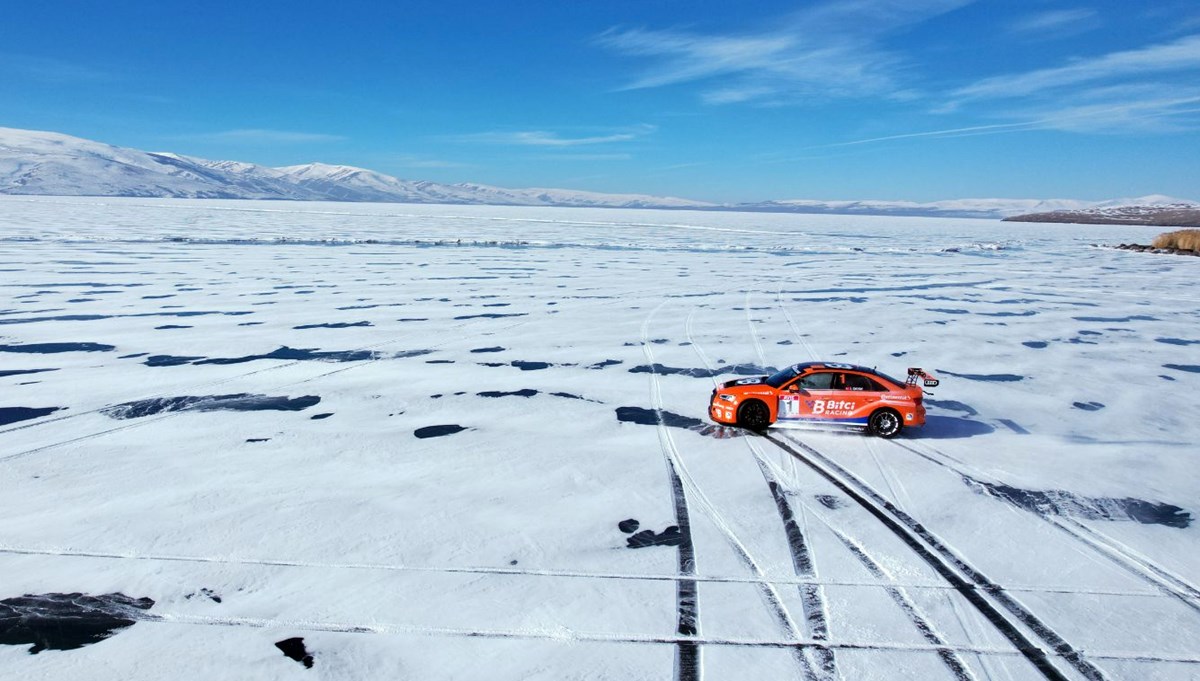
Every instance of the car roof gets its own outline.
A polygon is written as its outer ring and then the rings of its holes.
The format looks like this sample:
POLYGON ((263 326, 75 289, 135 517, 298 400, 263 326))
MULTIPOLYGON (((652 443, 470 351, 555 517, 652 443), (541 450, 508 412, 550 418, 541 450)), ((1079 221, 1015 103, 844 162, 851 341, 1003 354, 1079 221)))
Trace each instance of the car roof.
POLYGON ((891 378, 875 369, 862 366, 845 363, 835 362, 825 362, 810 362, 797 364, 792 367, 798 374, 811 369, 825 369, 834 370, 853 371, 881 377, 890 382, 895 382, 891 378))

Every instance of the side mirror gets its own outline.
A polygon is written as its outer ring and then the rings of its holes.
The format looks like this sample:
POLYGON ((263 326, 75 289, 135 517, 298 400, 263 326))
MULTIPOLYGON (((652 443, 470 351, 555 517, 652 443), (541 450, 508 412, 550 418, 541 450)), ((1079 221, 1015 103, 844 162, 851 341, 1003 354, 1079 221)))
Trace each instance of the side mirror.
POLYGON ((798 384, 793 383, 786 388, 787 392, 794 393, 799 393, 800 391, 798 384))

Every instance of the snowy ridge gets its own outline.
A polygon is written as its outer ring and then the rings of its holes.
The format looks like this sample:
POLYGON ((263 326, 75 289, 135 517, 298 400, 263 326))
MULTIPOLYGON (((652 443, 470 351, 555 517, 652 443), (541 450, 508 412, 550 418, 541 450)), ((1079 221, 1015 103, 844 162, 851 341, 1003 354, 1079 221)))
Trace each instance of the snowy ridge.
POLYGON ((428 181, 401 179, 364 168, 316 163, 274 168, 239 161, 203 159, 169 152, 144 152, 56 133, 0 127, 0 194, 62 196, 108 196, 225 199, 263 199, 392 203, 678 209, 812 214, 836 214, 997 219, 1029 214, 1138 206, 1199 205, 1194 202, 1158 195, 1098 202, 1067 199, 961 199, 922 203, 905 201, 826 201, 803 199, 726 204, 639 194, 612 194, 566 189, 542 188, 511 189, 472 183, 446 184, 428 181))
POLYGON ((315 163, 277 168, 236 161, 202 159, 169 152, 148 152, 105 144, 57 133, 0 128, 0 194, 29 195, 305 200, 313 201, 382 202, 539 206, 703 208, 713 204, 683 199, 633 194, 608 194, 560 189, 508 189, 468 183, 450 184, 400 179, 363 168, 315 163))

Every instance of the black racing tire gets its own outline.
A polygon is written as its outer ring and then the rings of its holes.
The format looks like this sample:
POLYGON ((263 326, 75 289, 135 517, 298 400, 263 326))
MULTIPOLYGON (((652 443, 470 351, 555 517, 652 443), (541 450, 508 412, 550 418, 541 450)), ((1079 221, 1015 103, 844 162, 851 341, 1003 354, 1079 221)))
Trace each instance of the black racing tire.
POLYGON ((901 431, 903 427, 903 421, 899 413, 892 409, 880 409, 871 414, 868 423, 868 431, 872 434, 881 438, 890 439, 896 437, 901 431))
POLYGON ((748 430, 759 432, 766 430, 771 424, 769 407, 762 400, 753 399, 745 402, 739 407, 737 414, 737 425, 748 430))

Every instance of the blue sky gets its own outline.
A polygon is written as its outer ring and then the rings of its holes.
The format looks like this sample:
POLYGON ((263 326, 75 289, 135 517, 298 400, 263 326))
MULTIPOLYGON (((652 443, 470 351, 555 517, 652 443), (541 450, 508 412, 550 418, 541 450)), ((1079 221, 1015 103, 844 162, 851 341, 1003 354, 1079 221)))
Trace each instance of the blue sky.
POLYGON ((297 2, 212 0, 205 2, 75 1, 8 4, 0 31, 0 126, 51 130, 125 146, 277 166, 317 161, 366 167, 404 178, 645 193, 722 201, 800 198, 933 200, 970 197, 1107 199, 1156 193, 1200 199, 1200 6, 1193 1, 855 0, 732 3, 707 0, 609 0, 605 2, 297 2))

